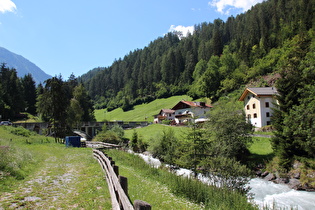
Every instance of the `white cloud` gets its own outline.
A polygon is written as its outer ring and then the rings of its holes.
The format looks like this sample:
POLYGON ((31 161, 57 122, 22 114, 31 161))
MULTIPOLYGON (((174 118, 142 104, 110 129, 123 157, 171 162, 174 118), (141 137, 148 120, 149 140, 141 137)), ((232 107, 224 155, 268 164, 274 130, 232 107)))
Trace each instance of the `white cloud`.
POLYGON ((263 2, 265 0, 211 0, 213 1, 209 2, 209 5, 216 7, 218 12, 225 14, 229 14, 229 13, 231 9, 232 8, 226 9, 228 7, 233 7, 238 9, 242 9, 243 11, 244 12, 250 9, 255 4, 263 2))
POLYGON ((16 7, 15 3, 14 3, 10 0, 0 0, 0 11, 1 13, 10 12, 14 12, 16 11, 16 7))
POLYGON ((188 32, 192 34, 193 34, 194 30, 194 26, 188 26, 186 27, 181 25, 175 26, 176 25, 171 25, 169 31, 170 32, 180 32, 181 34, 180 38, 185 37, 188 35, 188 32))

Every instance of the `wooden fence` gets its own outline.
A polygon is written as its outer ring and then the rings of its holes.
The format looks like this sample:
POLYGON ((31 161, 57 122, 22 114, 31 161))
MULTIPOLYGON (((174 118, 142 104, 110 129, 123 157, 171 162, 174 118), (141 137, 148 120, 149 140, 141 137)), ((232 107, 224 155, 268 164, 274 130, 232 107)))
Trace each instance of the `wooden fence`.
POLYGON ((115 210, 151 210, 151 205, 143 201, 137 200, 134 201, 134 205, 132 205, 128 197, 128 185, 127 178, 119 175, 119 170, 118 166, 116 166, 114 161, 109 157, 108 157, 102 152, 94 148, 93 153, 94 157, 97 159, 104 171, 108 185, 110 194, 111 195, 112 209, 115 210))
POLYGON ((100 149, 105 148, 109 149, 114 148, 120 148, 121 146, 114 144, 106 143, 102 142, 86 141, 86 146, 89 147, 96 149, 100 149))

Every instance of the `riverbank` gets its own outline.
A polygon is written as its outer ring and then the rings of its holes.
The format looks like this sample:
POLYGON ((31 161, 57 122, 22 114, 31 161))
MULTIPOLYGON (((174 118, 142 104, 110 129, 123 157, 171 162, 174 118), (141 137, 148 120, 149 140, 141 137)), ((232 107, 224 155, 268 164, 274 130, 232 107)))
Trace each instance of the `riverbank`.
MULTIPOLYGON (((268 170, 268 169, 263 172, 261 171, 257 171, 256 173, 258 177, 263 179, 267 181, 270 181, 277 184, 284 184, 288 186, 290 188, 296 190, 312 192, 315 192, 315 172, 313 169, 309 168, 302 163, 298 161, 295 161, 290 171, 286 173, 279 173, 278 171, 274 170, 268 170)), ((270 166, 266 167, 270 169, 270 166)))
MULTIPOLYGON (((258 208, 249 202, 246 196, 230 189, 207 185, 195 179, 190 179, 184 176, 178 176, 174 173, 170 173, 168 168, 163 167, 159 169, 152 167, 143 160, 144 155, 139 156, 122 151, 110 150, 105 152, 114 159, 115 164, 124 169, 127 169, 127 173, 128 181, 131 176, 132 183, 128 189, 131 200, 139 199, 147 202, 159 209, 169 209, 159 206, 169 202, 170 198, 173 202, 172 209, 191 209, 192 207, 188 206, 184 207, 180 207, 181 202, 177 202, 178 199, 176 199, 174 204, 174 197, 181 199, 189 200, 190 205, 195 205, 199 209, 256 209, 258 208), (163 191, 167 188, 170 193, 165 194, 162 200, 158 200, 159 191, 163 191), (157 183, 160 189, 153 190, 157 183), (148 193, 141 193, 145 191, 146 189, 148 193), (150 183, 153 183, 152 187, 150 183)), ((158 163, 157 159, 150 159, 152 158, 146 160, 151 164, 158 163)))
MULTIPOLYGON (((304 210, 315 209, 315 192, 300 191, 292 189, 287 185, 282 183, 277 184, 271 181, 268 181, 261 178, 254 178, 249 181, 248 185, 247 185, 250 189, 247 196, 251 198, 255 205, 260 209, 291 209, 304 210)), ((159 167, 162 165, 159 160, 148 155, 140 154, 139 156, 148 164, 155 167, 159 167)), ((172 171, 179 176, 187 177, 191 177, 193 173, 191 170, 178 168, 178 169, 172 171)), ((215 184, 215 180, 209 180, 209 178, 199 174, 197 177, 201 182, 215 184)))

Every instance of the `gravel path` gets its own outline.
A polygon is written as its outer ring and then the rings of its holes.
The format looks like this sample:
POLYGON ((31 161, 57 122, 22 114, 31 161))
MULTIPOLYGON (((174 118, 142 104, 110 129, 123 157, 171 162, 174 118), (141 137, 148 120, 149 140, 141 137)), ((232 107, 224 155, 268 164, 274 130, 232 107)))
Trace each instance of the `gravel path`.
POLYGON ((76 166, 72 164, 61 163, 53 157, 46 160, 43 167, 33 175, 19 185, 13 192, 7 193, 2 194, 0 200, 0 209, 6 209, 7 207, 10 209, 22 209, 26 208, 28 209, 32 208, 41 209, 54 208, 53 204, 57 204, 59 200, 62 203, 62 197, 66 194, 72 193, 74 183, 76 180, 77 173, 75 168, 76 166))
POLYGON ((22 180, 15 186, 13 191, 0 194, 0 210, 13 209, 96 209, 110 209, 110 197, 107 192, 108 188, 101 169, 99 165, 92 155, 91 151, 88 151, 88 153, 82 154, 80 150, 71 153, 71 151, 67 150, 62 156, 56 157, 52 155, 42 163, 39 166, 38 170, 24 180, 22 180))

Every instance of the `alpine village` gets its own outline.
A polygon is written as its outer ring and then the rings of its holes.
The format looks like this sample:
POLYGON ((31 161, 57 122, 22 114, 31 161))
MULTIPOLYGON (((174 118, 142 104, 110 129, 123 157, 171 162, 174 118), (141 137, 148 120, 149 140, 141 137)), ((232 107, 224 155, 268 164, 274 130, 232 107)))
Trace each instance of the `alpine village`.
POLYGON ((117 58, 109 67, 97 67, 78 77, 73 74, 65 80, 62 76, 50 77, 43 82, 36 82, 32 74, 18 76, 19 69, 10 67, 1 57, 0 84, 0 209, 210 209, 315 209, 315 14, 315 0, 268 0, 255 5, 248 11, 226 20, 216 19, 212 22, 195 23, 194 32, 184 36, 176 32, 171 32, 150 42, 145 48, 131 51, 122 58, 117 58), (281 187, 281 192, 270 192, 281 187))

